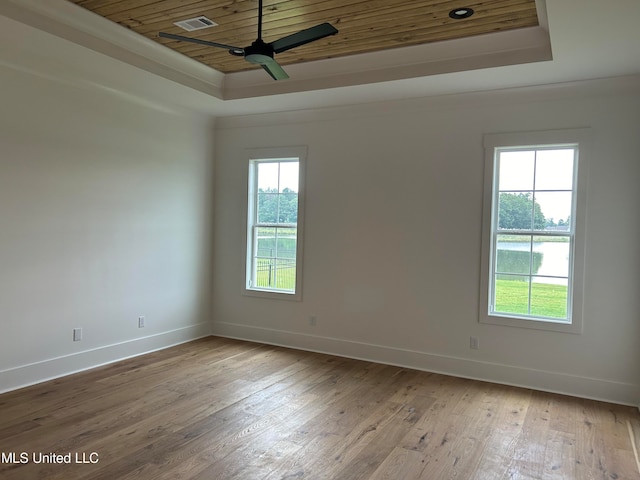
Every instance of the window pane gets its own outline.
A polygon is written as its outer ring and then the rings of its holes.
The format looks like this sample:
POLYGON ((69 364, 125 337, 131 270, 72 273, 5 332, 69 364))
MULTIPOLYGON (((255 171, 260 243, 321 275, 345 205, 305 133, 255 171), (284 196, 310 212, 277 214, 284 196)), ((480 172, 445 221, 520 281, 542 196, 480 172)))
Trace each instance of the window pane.
POLYGON ((534 237, 533 251, 535 255, 540 255, 540 264, 538 269, 534 270, 533 274, 557 277, 569 277, 570 247, 570 240, 568 236, 564 237, 534 237))
POLYGON ((291 259, 295 260, 296 256, 297 228, 277 228, 277 257, 291 259))
POLYGON ((267 258, 257 258, 256 261, 256 271, 255 286, 260 287, 273 287, 275 284, 275 259, 267 258))
POLYGON ((531 230, 534 225, 540 229, 544 228, 544 218, 539 207, 536 207, 534 216, 534 208, 533 195, 528 192, 516 192, 512 193, 500 193, 498 201, 498 229, 523 230, 531 230))
POLYGON ((280 192, 298 192, 298 188, 299 166, 298 162, 284 162, 280 164, 280 179, 279 186, 280 192))
POLYGON ((556 150, 541 150, 537 152, 536 163, 535 186, 536 190, 571 190, 573 185, 573 175, 574 149, 560 149, 556 150))
POLYGON ((256 229, 256 251, 255 255, 258 257, 268 258, 276 256, 276 237, 275 228, 267 227, 261 227, 256 229))
POLYGON ((531 288, 531 315, 560 319, 567 319, 568 279, 559 280, 553 279, 554 283, 550 283, 550 279, 538 277, 533 277, 531 288))
POLYGON ((297 228, 262 227, 257 229, 257 248, 255 264, 256 272, 256 287, 267 287, 282 290, 295 291, 296 273, 296 252, 297 228))
POLYGON ((513 151, 511 152, 501 152, 499 158, 499 176, 498 189, 501 191, 508 190, 512 191, 525 190, 533 190, 535 151, 513 151))
POLYGON ((515 275, 502 278, 496 278, 494 289, 494 306, 493 311, 497 313, 528 314, 529 308, 529 276, 517 276, 515 275))
POLYGON ((296 281, 296 264, 295 259, 279 259, 281 258, 275 260, 275 288, 292 291, 295 289, 296 281))
POLYGON ((266 192, 278 192, 279 185, 278 182, 279 164, 275 162, 266 162, 262 163, 257 163, 258 175, 258 190, 266 192))
POLYGON ((572 192, 569 191, 565 192, 535 192, 535 201, 539 206, 544 219, 545 230, 564 231, 570 232, 572 204, 572 192))
MULTIPOLYGON (((502 235, 498 235, 496 241, 496 273, 523 274, 529 275, 531 267, 531 236, 502 235)), ((498 274, 498 278, 505 278, 498 274)))
POLYGON ((258 198, 257 223, 276 223, 278 216, 278 193, 262 193, 258 192, 258 198))
POLYGON ((278 223, 297 223, 298 201, 298 193, 281 193, 279 196, 279 204, 278 223))

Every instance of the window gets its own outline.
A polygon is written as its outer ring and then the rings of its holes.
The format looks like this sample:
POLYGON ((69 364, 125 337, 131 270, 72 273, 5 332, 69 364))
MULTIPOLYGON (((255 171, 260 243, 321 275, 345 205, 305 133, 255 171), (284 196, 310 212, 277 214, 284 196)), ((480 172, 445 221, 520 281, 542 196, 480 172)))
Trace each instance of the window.
POLYGON ((248 207, 246 275, 245 293, 262 297, 283 298, 299 300, 301 295, 302 215, 302 197, 304 173, 304 148, 299 148, 251 150, 250 154, 248 178, 248 207))
POLYGON ((585 147, 587 131, 580 130, 520 134, 486 135, 485 140, 486 154, 485 202, 483 232, 482 298, 480 322, 579 333, 581 329, 584 237, 584 196, 586 165, 585 147))

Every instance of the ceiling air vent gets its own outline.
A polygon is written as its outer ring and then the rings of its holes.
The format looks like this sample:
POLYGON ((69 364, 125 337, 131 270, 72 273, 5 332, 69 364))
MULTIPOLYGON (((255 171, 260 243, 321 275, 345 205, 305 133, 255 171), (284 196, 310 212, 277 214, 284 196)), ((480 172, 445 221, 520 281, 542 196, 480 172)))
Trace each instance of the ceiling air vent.
POLYGON ((193 31, 212 27, 219 25, 203 15, 198 17, 192 18, 177 22, 174 22, 174 24, 180 27, 189 32, 193 31))

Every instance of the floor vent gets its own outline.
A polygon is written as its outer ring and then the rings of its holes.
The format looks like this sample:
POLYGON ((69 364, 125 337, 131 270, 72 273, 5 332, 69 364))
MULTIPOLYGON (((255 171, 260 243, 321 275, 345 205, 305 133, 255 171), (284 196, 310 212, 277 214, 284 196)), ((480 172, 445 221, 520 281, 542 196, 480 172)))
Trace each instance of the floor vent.
POLYGON ((203 15, 198 17, 192 18, 173 23, 180 27, 189 32, 193 31, 212 27, 219 25, 203 15))

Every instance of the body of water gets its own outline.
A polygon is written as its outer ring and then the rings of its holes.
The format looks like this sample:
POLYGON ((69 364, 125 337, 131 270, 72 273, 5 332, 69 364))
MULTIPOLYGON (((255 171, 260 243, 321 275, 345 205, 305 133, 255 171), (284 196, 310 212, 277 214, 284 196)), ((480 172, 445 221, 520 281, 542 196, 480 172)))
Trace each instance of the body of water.
POLYGON ((522 267, 512 272, 528 272, 529 255, 522 253, 533 251, 534 255, 534 268, 533 275, 539 276, 534 280, 539 283, 566 284, 569 271, 570 242, 535 242, 532 244, 525 242, 498 242, 498 249, 500 257, 505 258, 511 257, 511 262, 522 262, 522 267), (511 256, 510 252, 518 252, 511 256))

